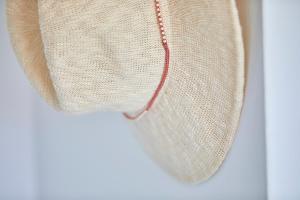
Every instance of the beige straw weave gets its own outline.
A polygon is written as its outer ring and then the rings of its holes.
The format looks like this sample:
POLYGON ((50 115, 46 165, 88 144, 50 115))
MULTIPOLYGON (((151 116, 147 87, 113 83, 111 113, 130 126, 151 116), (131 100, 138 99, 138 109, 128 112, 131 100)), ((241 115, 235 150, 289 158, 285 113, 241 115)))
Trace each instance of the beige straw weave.
MULTIPOLYGON (((95 0, 86 1, 78 0, 55 1, 47 0, 7 0, 8 25, 14 47, 17 55, 32 83, 49 103, 59 109, 70 112, 87 112, 103 110, 130 112, 135 112, 143 108, 154 92, 161 78, 164 64, 164 55, 154 9, 154 0, 117 0, 113 1, 95 0)), ((170 68, 166 83, 152 108, 138 120, 130 121, 136 129, 136 136, 150 156, 165 170, 180 180, 187 182, 200 182, 211 176, 220 166, 230 147, 237 128, 243 100, 244 76, 244 68, 243 45, 237 10, 234 0, 160 0, 164 22, 170 50, 170 68)))

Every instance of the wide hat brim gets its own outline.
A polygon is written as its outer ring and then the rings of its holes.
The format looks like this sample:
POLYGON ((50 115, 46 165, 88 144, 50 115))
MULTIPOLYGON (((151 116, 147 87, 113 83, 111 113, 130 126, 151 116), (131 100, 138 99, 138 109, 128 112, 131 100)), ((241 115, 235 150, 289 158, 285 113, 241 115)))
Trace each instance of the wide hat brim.
POLYGON ((238 125, 243 102, 245 74, 244 70, 244 53, 241 29, 235 0, 227 0, 225 1, 206 1, 207 5, 201 1, 179 1, 169 5, 172 50, 170 70, 166 86, 154 107, 139 120, 134 123, 137 128, 136 135, 147 151, 160 165, 164 169, 174 176, 183 181, 197 183, 205 180, 214 174, 222 163, 232 144, 238 125))
MULTIPOLYGON (((189 0, 187 1, 163 1, 163 14, 166 26, 170 48, 170 64, 169 73, 164 86, 152 108, 140 118, 131 122, 136 129, 136 136, 143 145, 147 153, 166 171, 180 180, 187 182, 199 182, 205 180, 216 172, 225 158, 231 146, 238 124, 243 103, 244 89, 244 54, 241 29, 235 0, 210 1, 198 0, 189 0)), ((41 94, 52 105, 57 106, 57 100, 48 74, 46 62, 43 56, 42 45, 38 45, 29 51, 32 46, 32 41, 23 38, 28 38, 27 33, 17 29, 16 23, 17 17, 9 17, 8 25, 12 36, 12 40, 17 54, 26 69, 28 76, 41 94), (36 70, 35 65, 41 66, 36 70)), ((33 36, 35 44, 42 44, 41 38, 33 36)), ((28 20, 37 20, 33 13, 28 20)), ((32 23, 33 28, 38 32, 39 28, 32 23)), ((10 2, 7 7, 13 7, 10 2)))

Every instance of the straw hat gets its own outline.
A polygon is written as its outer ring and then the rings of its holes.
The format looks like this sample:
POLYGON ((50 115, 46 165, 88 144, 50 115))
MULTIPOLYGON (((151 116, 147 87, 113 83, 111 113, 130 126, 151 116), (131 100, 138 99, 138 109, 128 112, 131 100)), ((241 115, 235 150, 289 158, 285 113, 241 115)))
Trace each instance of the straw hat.
POLYGON ((8 27, 16 54, 32 84, 46 101, 56 109, 74 113, 79 113, 108 110, 121 112, 136 129, 136 135, 146 151, 168 173, 185 182, 199 182, 208 178, 218 169, 231 146, 238 124, 243 101, 244 79, 244 63, 242 37, 235 0, 184 0, 180 1, 170 0, 116 0, 112 1, 98 0, 81 1, 77 0, 54 1, 50 0, 8 0, 7 5, 8 27))

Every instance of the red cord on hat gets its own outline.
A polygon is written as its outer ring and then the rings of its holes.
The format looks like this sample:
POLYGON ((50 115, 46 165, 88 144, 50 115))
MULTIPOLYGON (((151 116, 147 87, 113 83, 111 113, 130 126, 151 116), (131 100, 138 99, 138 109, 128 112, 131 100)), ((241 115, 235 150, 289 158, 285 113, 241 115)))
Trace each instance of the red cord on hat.
POLYGON ((167 77, 169 68, 169 64, 170 54, 168 44, 166 38, 165 32, 161 15, 160 8, 159 0, 154 0, 157 19, 159 26, 160 33, 162 41, 162 44, 165 51, 165 60, 164 67, 161 79, 157 87, 150 100, 145 107, 145 108, 136 114, 135 115, 131 115, 126 113, 123 113, 123 114, 126 118, 130 120, 134 120, 136 119, 146 112, 149 111, 153 104, 157 98, 161 90, 162 89, 167 77))

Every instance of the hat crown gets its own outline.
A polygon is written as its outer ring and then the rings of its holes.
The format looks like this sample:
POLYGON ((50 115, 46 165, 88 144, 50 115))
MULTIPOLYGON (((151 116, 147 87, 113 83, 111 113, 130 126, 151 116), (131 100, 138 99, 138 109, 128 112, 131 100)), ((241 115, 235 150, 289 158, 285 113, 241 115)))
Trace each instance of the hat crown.
POLYGON ((85 1, 78 0, 74 1, 61 1, 39 0, 38 7, 40 28, 46 61, 50 76, 56 93, 60 108, 67 111, 76 112, 82 112, 98 110, 113 110, 129 112, 141 109, 149 100, 161 78, 164 62, 164 51, 161 45, 160 33, 158 27, 153 1, 101 1, 97 0, 85 1))

